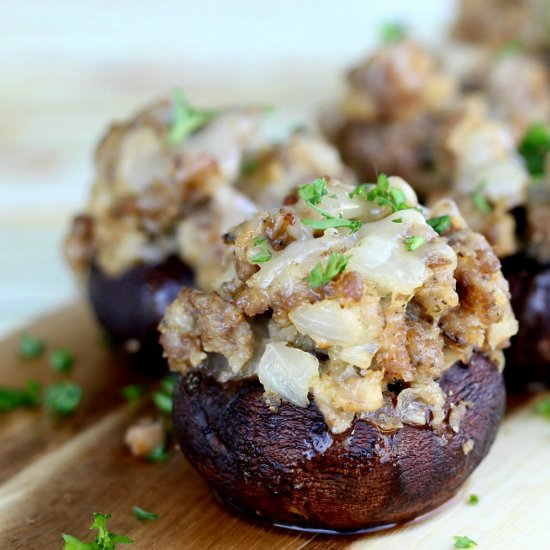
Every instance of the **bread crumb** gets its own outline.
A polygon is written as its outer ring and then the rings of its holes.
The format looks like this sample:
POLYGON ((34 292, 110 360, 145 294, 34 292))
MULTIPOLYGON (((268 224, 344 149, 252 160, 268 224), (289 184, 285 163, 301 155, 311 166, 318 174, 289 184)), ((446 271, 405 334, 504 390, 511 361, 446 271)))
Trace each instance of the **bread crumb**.
POLYGON ((463 449, 464 455, 468 455, 474 447, 474 442, 472 439, 468 439, 463 445, 462 447, 463 449))
POLYGON ((150 454, 157 448, 165 445, 165 427, 162 419, 143 418, 127 429, 124 439, 125 444, 129 447, 131 453, 135 456, 144 457, 150 454))

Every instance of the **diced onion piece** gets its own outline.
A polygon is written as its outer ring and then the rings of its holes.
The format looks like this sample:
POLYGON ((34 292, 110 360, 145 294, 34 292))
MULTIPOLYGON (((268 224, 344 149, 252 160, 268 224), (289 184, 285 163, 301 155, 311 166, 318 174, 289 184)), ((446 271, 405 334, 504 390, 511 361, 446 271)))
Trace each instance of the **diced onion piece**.
POLYGON ((512 208, 522 203, 525 199, 525 193, 528 180, 528 175, 516 150, 513 134, 505 126, 487 119, 484 114, 479 112, 476 106, 469 105, 470 112, 455 128, 450 135, 449 142, 450 147, 457 158, 457 175, 454 185, 455 189, 465 194, 472 194, 478 189, 480 184, 484 184, 483 192, 491 202, 502 203, 508 208, 512 208))
POLYGON ((424 217, 417 211, 411 209, 398 212, 389 217, 365 226, 361 232, 361 241, 349 252, 352 256, 347 268, 348 271, 357 271, 367 279, 375 283, 382 294, 389 294, 393 292, 408 295, 423 284, 430 274, 425 261, 427 243, 413 251, 407 251, 404 241, 405 236, 409 230, 413 229, 412 234, 420 236, 428 230, 424 217), (400 218, 402 222, 396 223, 391 220, 400 218))
POLYGON ((223 113, 215 117, 206 125, 183 141, 179 145, 184 155, 194 159, 206 156, 215 159, 221 173, 227 180, 232 181, 238 176, 241 166, 241 157, 243 144, 255 130, 258 125, 259 119, 257 110, 234 109, 223 113))
POLYGON ((168 167, 168 161, 163 154, 162 143, 153 129, 149 127, 140 127, 128 133, 122 143, 119 163, 115 181, 122 182, 127 186, 129 191, 142 192, 153 181, 165 177, 168 167))
POLYGON ((331 359, 336 360, 343 361, 348 364, 356 366, 362 369, 368 369, 372 362, 374 355, 378 349, 378 345, 374 344, 348 346, 350 347, 337 347, 332 349, 330 353, 331 359))
POLYGON ((298 349, 288 347, 285 342, 275 342, 267 344, 258 366, 258 377, 266 392, 272 392, 278 395, 284 400, 304 408, 309 404, 308 395, 310 389, 319 377, 319 363, 316 356, 298 349))
POLYGON ((491 349, 500 349, 508 342, 510 338, 518 332, 519 325, 511 309, 509 309, 500 322, 490 325, 488 329, 488 343, 491 349))
POLYGON ((289 313, 289 318, 299 332, 312 338, 319 347, 338 346, 346 347, 364 343, 368 336, 368 327, 364 324, 360 308, 343 308, 336 300, 325 300, 312 304, 306 304, 289 313))
POLYGON ((486 167, 478 172, 477 176, 481 182, 486 184, 483 189, 483 192, 492 203, 504 203, 508 209, 518 206, 524 200, 525 188, 527 181, 525 170, 518 160, 514 158, 510 158, 486 167))

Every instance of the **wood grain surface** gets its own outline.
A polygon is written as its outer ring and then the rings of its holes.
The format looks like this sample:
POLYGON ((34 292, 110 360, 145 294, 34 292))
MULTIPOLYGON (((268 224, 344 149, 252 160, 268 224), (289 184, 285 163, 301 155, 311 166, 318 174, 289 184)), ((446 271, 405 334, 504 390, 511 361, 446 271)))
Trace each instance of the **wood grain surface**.
MULTIPOLYGON (((454 535, 467 535, 478 542, 479 548, 502 549, 550 549, 550 536, 545 528, 550 508, 550 422, 533 414, 533 402, 541 396, 522 397, 510 410, 491 453, 453 501, 430 518, 389 531, 353 537, 334 537, 288 531, 252 521, 228 510, 217 502, 203 481, 176 450, 165 464, 151 464, 130 456, 122 442, 126 427, 147 410, 148 404, 126 404, 119 394, 122 385, 143 380, 105 345, 86 308, 79 303, 40 320, 28 330, 47 341, 50 349, 64 344, 76 352, 77 361, 69 377, 84 387, 84 399, 76 415, 68 419, 55 419, 42 409, 14 411, 0 415, 0 549, 62 549, 61 532, 90 540, 92 512, 111 513, 110 529, 134 538, 135 544, 124 548, 149 549, 284 549, 351 548, 371 550, 432 549, 452 549, 454 535), (136 505, 159 514, 157 522, 139 522, 130 511, 136 505), (478 506, 467 505, 470 492, 479 495, 478 506)), ((29 379, 38 379, 46 384, 63 377, 53 373, 47 366, 47 353, 35 362, 17 359, 17 333, 0 343, 0 385, 21 386, 29 379)))

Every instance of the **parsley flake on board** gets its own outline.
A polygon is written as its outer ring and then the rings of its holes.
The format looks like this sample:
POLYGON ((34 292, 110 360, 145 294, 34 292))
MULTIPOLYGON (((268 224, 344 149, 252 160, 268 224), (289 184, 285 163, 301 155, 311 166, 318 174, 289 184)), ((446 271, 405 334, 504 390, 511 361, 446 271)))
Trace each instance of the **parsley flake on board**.
POLYGON ((158 519, 159 515, 155 513, 149 512, 137 506, 133 506, 132 511, 133 515, 138 519, 142 521, 153 521, 158 519))
POLYGON ((428 219, 426 224, 430 225, 439 235, 446 233, 451 227, 451 218, 447 215, 437 217, 428 219))
POLYGON ((423 237, 419 236, 412 236, 405 239, 405 246, 407 251, 411 252, 416 250, 423 245, 426 241, 427 240, 423 237))
POLYGON ((198 109, 192 106, 186 99, 182 91, 177 89, 173 92, 174 114, 172 124, 169 131, 168 140, 170 144, 175 145, 201 128, 211 120, 217 113, 211 110, 198 109))
POLYGON ((320 287, 328 283, 338 275, 343 272, 352 256, 345 256, 341 253, 331 253, 328 260, 326 267, 324 271, 321 262, 317 263, 310 274, 309 281, 310 287, 313 289, 320 287))
POLYGON ((534 408, 535 413, 550 419, 550 397, 547 397, 537 402, 534 408))
POLYGON ((256 236, 253 241, 253 246, 261 250, 252 257, 251 262, 256 264, 260 263, 264 263, 268 261, 272 258, 272 250, 268 247, 266 238, 256 236))
POLYGON ((162 379, 160 383, 160 387, 163 392, 171 397, 173 394, 177 381, 177 376, 173 374, 169 374, 162 379))
POLYGON ((33 359, 39 357, 43 352, 45 348, 45 342, 27 333, 25 333, 20 336, 18 349, 18 353, 19 357, 26 359, 33 359))
POLYGON ((298 190, 298 194, 302 200, 307 203, 309 207, 320 213, 326 219, 322 220, 302 219, 303 224, 314 229, 325 230, 329 228, 349 228, 352 232, 356 232, 364 223, 356 220, 351 220, 335 216, 329 212, 316 206, 321 203, 323 197, 328 194, 326 178, 317 178, 314 182, 300 186, 298 190))
POLYGON ((153 402, 159 411, 164 414, 170 415, 172 411, 172 399, 173 393, 177 379, 174 375, 168 375, 161 380, 160 385, 160 389, 154 392, 152 396, 153 402))
POLYGON ((148 455, 144 458, 149 462, 158 463, 165 462, 169 457, 169 453, 163 445, 159 445, 148 455))
POLYGON ((479 498, 477 494, 470 494, 469 498, 468 499, 468 504, 473 505, 477 505, 479 502, 479 498))
POLYGON ((143 385, 135 384, 131 384, 133 385, 128 385, 123 387, 121 391, 123 398, 127 401, 136 401, 140 399, 145 393, 146 389, 143 385))
POLYGON ((478 546, 478 544, 467 536, 455 536, 453 537, 454 543, 454 548, 459 549, 470 549, 478 546))
POLYGON ((472 201, 474 206, 477 210, 483 214, 488 214, 492 212, 492 207, 487 200, 486 196, 484 192, 487 185, 487 182, 481 182, 478 186, 472 195, 472 201))
POLYGON ((106 514, 94 513, 94 521, 89 530, 97 530, 98 533, 94 541, 90 543, 82 541, 71 535, 65 534, 61 534, 65 544, 62 550, 115 550, 117 544, 133 544, 133 540, 126 536, 116 534, 108 530, 105 523, 111 518, 111 514, 106 514))
POLYGON ((54 384, 45 389, 44 402, 45 407, 60 416, 68 416, 74 413, 80 404, 82 396, 82 389, 76 384, 66 381, 54 383, 54 384))
POLYGON ((542 123, 538 123, 533 125, 528 129, 520 143, 518 149, 520 155, 524 158, 527 169, 532 177, 539 179, 545 176, 546 157, 550 151, 550 127, 542 123))
POLYGON ((49 363, 51 368, 56 372, 67 372, 71 369, 73 365, 75 360, 74 356, 71 351, 66 348, 58 348, 53 351, 49 359, 49 363))
POLYGON ((29 380, 26 385, 25 389, 10 388, 4 387, 0 387, 0 411, 10 411, 19 408, 38 405, 40 401, 41 386, 39 382, 35 380, 29 380))
POLYGON ((163 414, 170 415, 172 411, 172 397, 160 391, 153 392, 153 401, 158 410, 163 414))

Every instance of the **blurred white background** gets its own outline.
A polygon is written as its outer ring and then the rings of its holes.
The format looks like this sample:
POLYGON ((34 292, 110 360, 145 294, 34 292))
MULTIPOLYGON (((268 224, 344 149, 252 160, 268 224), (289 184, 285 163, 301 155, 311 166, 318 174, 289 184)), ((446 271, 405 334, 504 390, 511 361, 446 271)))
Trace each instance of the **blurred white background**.
POLYGON ((21 326, 39 314, 75 299, 79 293, 61 257, 60 245, 72 214, 84 204, 92 177, 92 154, 94 145, 110 120, 130 116, 137 108, 179 85, 194 103, 208 105, 258 101, 276 107, 275 127, 312 120, 318 108, 342 94, 342 73, 378 43, 381 24, 391 21, 404 22, 420 39, 436 44, 456 9, 454 0, 386 0, 382 2, 370 0, 280 0, 271 3, 254 0, 220 0, 147 2, 138 0, 80 2, 73 0, 41 2, 2 0, 0 31, 0 335, 21 326))

